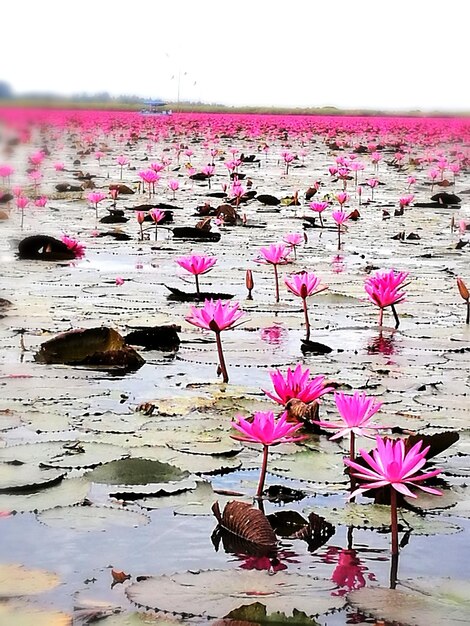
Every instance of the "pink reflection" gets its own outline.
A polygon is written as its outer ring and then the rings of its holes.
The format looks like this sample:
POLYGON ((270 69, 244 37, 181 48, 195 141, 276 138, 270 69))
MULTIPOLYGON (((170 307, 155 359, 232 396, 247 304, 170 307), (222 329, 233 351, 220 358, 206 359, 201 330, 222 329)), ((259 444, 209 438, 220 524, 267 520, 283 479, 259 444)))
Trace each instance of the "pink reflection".
POLYGON ((371 572, 366 575, 368 571, 367 566, 363 565, 357 555, 356 549, 341 549, 334 546, 329 546, 322 560, 328 563, 332 563, 336 562, 337 564, 330 579, 338 586, 338 590, 332 592, 332 595, 339 596, 343 596, 352 590, 359 589, 366 586, 366 579, 370 581, 376 581, 375 575, 371 572))
POLYGON ((272 326, 260 329, 261 339, 271 345, 276 345, 278 346, 283 344, 287 341, 288 332, 282 325, 275 323, 272 326))
POLYGON ((334 273, 339 274, 345 271, 346 267, 345 263, 344 262, 344 256, 340 255, 336 255, 331 259, 332 270, 334 273))
POLYGON ((296 559, 297 555, 295 552, 288 550, 281 550, 276 555, 270 556, 252 556, 244 554, 240 554, 236 555, 237 559, 241 560, 240 568, 247 570, 256 570, 260 571, 265 570, 271 573, 274 573, 288 569, 288 563, 299 563, 298 559, 296 559))
POLYGON ((367 346, 367 354, 374 354, 393 355, 397 352, 397 348, 394 343, 394 337, 393 333, 388 336, 381 332, 369 342, 367 346))

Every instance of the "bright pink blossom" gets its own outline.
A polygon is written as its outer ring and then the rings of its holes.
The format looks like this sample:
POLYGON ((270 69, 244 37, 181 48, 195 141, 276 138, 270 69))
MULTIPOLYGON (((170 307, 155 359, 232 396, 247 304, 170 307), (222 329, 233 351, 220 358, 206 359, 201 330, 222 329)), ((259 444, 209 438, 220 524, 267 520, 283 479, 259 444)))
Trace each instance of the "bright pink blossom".
POLYGON ((263 390, 266 395, 277 403, 284 406, 292 399, 298 399, 305 403, 316 401, 322 396, 329 392, 333 391, 333 387, 327 387, 324 375, 320 375, 310 379, 310 371, 307 367, 304 371, 301 364, 298 364, 293 371, 289 366, 285 375, 279 370, 271 371, 270 375, 274 389, 274 393, 263 390))
POLYGON ((426 455, 430 449, 430 445, 422 449, 423 441, 418 441, 412 448, 406 451, 404 440, 383 439, 377 435, 376 440, 376 447, 371 454, 364 449, 360 449, 360 454, 365 462, 366 466, 360 464, 350 459, 345 458, 344 463, 354 470, 353 476, 361 480, 361 486, 352 493, 351 498, 370 489, 383 487, 389 485, 398 492, 408 497, 416 498, 417 497, 407 486, 413 486, 433 495, 443 495, 440 491, 434 488, 426 487, 417 483, 436 476, 440 473, 440 469, 433 470, 425 473, 418 473, 426 463, 426 455))
POLYGON ((378 272, 374 275, 367 278, 364 287, 368 295, 369 300, 378 306, 382 309, 400 302, 404 300, 406 296, 405 292, 399 290, 403 285, 409 274, 408 272, 396 272, 392 269, 388 271, 378 272))
POLYGON ((208 272, 213 268, 217 261, 216 257, 207 256, 203 255, 190 255, 192 256, 181 257, 176 259, 176 263, 185 269, 189 272, 194 275, 200 275, 204 274, 208 272))
POLYGON ((221 300, 215 300, 205 300, 203 308, 199 308, 192 306, 190 314, 185 319, 192 325, 218 333, 221 331, 233 328, 237 321, 244 315, 243 311, 239 310, 239 302, 231 303, 230 301, 224 302, 221 300))
POLYGON ((386 428, 386 426, 377 426, 370 423, 371 418, 380 410, 382 403, 377 401, 373 398, 367 396, 356 391, 352 396, 339 392, 334 394, 335 403, 341 418, 343 422, 336 422, 316 421, 315 423, 324 428, 338 430, 331 438, 333 440, 343 437, 352 432, 357 435, 369 436, 370 431, 386 428))
POLYGON ((85 245, 70 237, 66 235, 61 236, 61 240, 67 247, 70 250, 74 253, 76 258, 82 258, 85 254, 85 245))
POLYGON ((285 283, 289 291, 295 295, 304 299, 312 295, 320 293, 328 288, 327 286, 321 283, 321 279, 311 272, 299 272, 285 277, 285 283))
POLYGON ((273 412, 255 412, 251 422, 238 414, 232 423, 232 427, 240 432, 242 435, 231 435, 231 437, 237 440, 253 443, 258 443, 267 446, 299 441, 305 439, 305 436, 294 436, 297 431, 302 427, 302 423, 296 424, 292 424, 287 421, 287 412, 285 412, 277 419, 273 412))

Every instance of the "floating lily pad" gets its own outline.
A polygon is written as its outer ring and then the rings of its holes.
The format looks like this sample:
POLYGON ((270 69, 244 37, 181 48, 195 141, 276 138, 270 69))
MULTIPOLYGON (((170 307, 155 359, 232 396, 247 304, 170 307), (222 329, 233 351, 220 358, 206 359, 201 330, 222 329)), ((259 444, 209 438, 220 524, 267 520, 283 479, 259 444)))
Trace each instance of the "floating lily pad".
POLYGON ((128 455, 127 451, 114 445, 102 443, 84 442, 77 442, 77 445, 72 445, 60 454, 50 457, 46 464, 53 467, 72 468, 91 468, 113 461, 124 458, 128 455))
POLYGON ((39 594, 53 589, 59 585, 61 581, 56 574, 40 569, 29 569, 21 565, 13 564, 0 564, 0 598, 18 597, 22 596, 39 594))
POLYGON ((288 478, 311 482, 324 483, 346 483, 348 479, 344 474, 344 468, 343 457, 339 454, 316 453, 312 451, 306 451, 293 454, 286 455, 279 459, 274 459, 268 463, 268 470, 273 474, 288 478))
POLYGON ((278 612, 267 614, 266 607, 258 601, 256 603, 231 611, 227 616, 226 626, 230 626, 230 620, 236 620, 241 624, 270 624, 288 624, 300 626, 319 626, 319 623, 313 618, 308 617, 305 613, 301 611, 293 610, 292 616, 288 617, 282 612, 278 612))
POLYGON ((175 618, 159 616, 146 613, 142 613, 137 613, 113 615, 99 620, 97 623, 98 626, 153 626, 157 625, 162 626, 178 626, 181 622, 175 618))
POLYGON ((13 605, 9 604, 0 604, 0 623, 6 626, 72 626, 72 618, 67 614, 56 611, 48 610, 26 605, 13 605))
POLYGON ((406 584, 406 589, 363 588, 352 592, 348 595, 348 601, 362 612, 379 619, 411 626, 461 626, 470 623, 470 581, 426 578, 406 584))
POLYGON ((131 457, 134 456, 169 464, 178 468, 182 471, 200 475, 207 474, 220 474, 238 470, 242 465, 242 461, 239 457, 215 456, 191 454, 182 453, 160 445, 161 446, 147 446, 131 449, 131 457))
POLYGON ((86 531, 98 531, 105 530, 110 527, 125 527, 127 528, 140 526, 148 524, 150 520, 146 515, 125 509, 92 505, 81 505, 83 506, 61 507, 56 507, 38 514, 37 518, 41 523, 54 528, 65 528, 73 530, 86 531))
MULTIPOLYGON (((344 507, 340 508, 315 507, 306 509, 306 513, 314 512, 333 524, 337 524, 369 529, 386 531, 390 529, 390 507, 383 505, 348 503, 344 507)), ((436 517, 423 517, 410 511, 399 509, 398 514, 398 525, 400 530, 410 530, 417 535, 452 534, 461 531, 462 528, 436 517)))
POLYGON ((282 612, 287 616, 292 616, 294 610, 303 612, 310 617, 344 606, 345 600, 339 597, 330 596, 335 587, 329 580, 282 572, 277 572, 275 576, 270 576, 267 571, 215 570, 191 571, 149 578, 133 584, 126 589, 126 594, 131 601, 138 605, 168 612, 180 613, 186 616, 203 616, 207 618, 220 618, 241 607, 252 604, 254 599, 266 607, 267 613, 282 612))
POLYGON ((21 465, 5 463, 0 463, 0 492, 13 492, 43 488, 56 483, 63 479, 66 474, 63 470, 39 467, 38 465, 25 463, 21 465))
POLYGON ((87 475, 87 478, 94 482, 112 485, 141 485, 161 483, 176 481, 186 478, 189 474, 174 466, 157 461, 140 458, 128 458, 108 463, 94 470, 87 475))
POLYGON ((89 483, 85 480, 81 478, 68 478, 63 480, 57 485, 33 493, 17 494, 0 494, 0 510, 21 512, 40 511, 50 509, 57 506, 65 506, 75 504, 80 502, 87 496, 89 488, 89 483))

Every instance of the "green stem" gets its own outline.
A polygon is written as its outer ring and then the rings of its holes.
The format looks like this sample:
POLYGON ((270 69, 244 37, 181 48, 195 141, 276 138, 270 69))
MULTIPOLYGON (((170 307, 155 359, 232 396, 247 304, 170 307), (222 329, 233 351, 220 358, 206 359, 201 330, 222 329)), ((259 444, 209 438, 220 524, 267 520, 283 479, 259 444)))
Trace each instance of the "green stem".
POLYGON ((216 337, 216 341, 219 361, 220 370, 222 374, 224 384, 229 382, 229 380, 226 365, 223 353, 220 334, 220 330, 215 332, 216 337))
POLYGON ((262 464, 258 486, 256 496, 257 499, 260 499, 262 496, 266 476, 267 466, 269 447, 266 445, 264 445, 263 450, 263 457, 262 464))
MULTIPOLYGON (((355 457, 355 433, 351 431, 350 434, 350 445, 349 456, 351 461, 354 461, 355 457)), ((352 474, 352 470, 350 470, 350 487, 351 493, 354 491, 355 487, 355 479, 353 475, 352 474)), ((352 503, 356 499, 351 499, 352 503)))
POLYGON ((397 329, 399 327, 400 323, 396 310, 394 305, 392 304, 391 306, 392 312, 394 316, 395 322, 395 328, 397 329))

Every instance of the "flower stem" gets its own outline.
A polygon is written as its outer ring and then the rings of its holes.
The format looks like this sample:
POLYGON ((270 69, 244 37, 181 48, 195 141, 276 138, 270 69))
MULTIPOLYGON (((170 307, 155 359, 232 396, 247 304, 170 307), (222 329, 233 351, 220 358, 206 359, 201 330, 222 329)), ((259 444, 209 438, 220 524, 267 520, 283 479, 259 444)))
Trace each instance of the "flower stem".
POLYGON ((391 306, 392 312, 394 316, 395 322, 395 328, 397 329, 399 327, 400 323, 396 310, 394 305, 392 304, 391 306))
MULTIPOLYGON (((350 434, 350 445, 349 456, 351 461, 354 461, 355 457, 355 433, 351 431, 350 434)), ((351 494, 354 490, 355 488, 355 479, 350 470, 350 486, 351 494)), ((354 502, 354 499, 351 499, 352 502, 354 502)))
POLYGON ((466 323, 467 325, 470 324, 470 299, 468 299, 467 302, 467 308, 466 323))
POLYGON ((278 303, 280 298, 279 297, 279 288, 278 273, 277 264, 273 264, 274 269, 275 283, 275 299, 276 303, 278 303))
POLYGON ((226 366, 221 343, 220 331, 216 331, 215 334, 218 353, 219 362, 220 370, 222 374, 223 380, 224 383, 228 383, 229 379, 226 366))
POLYGON ((155 224, 155 241, 157 241, 158 235, 158 227, 156 222, 155 224))
POLYGON ((321 227, 323 230, 324 226, 322 216, 321 212, 320 211, 319 215, 321 227))
POLYGON ((338 250, 340 250, 341 246, 341 226, 342 225, 338 224, 338 250))
POLYGON ((195 274, 196 291, 198 296, 200 296, 200 290, 199 283, 199 279, 197 274, 195 274))
POLYGON ((379 327, 381 328, 383 325, 383 311, 384 313, 382 306, 379 311, 379 327))
POLYGON ((303 309, 305 318, 306 330, 306 341, 309 341, 310 337, 310 324, 308 314, 307 303, 306 298, 303 298, 303 309))
POLYGON ((395 489, 391 485, 390 489, 391 493, 391 529, 392 557, 397 556, 399 552, 398 543, 398 533, 397 510, 397 498, 395 489))
POLYGON ((265 445, 263 448, 263 457, 262 464, 258 486, 256 496, 257 499, 260 499, 262 496, 266 476, 269 446, 265 445))

